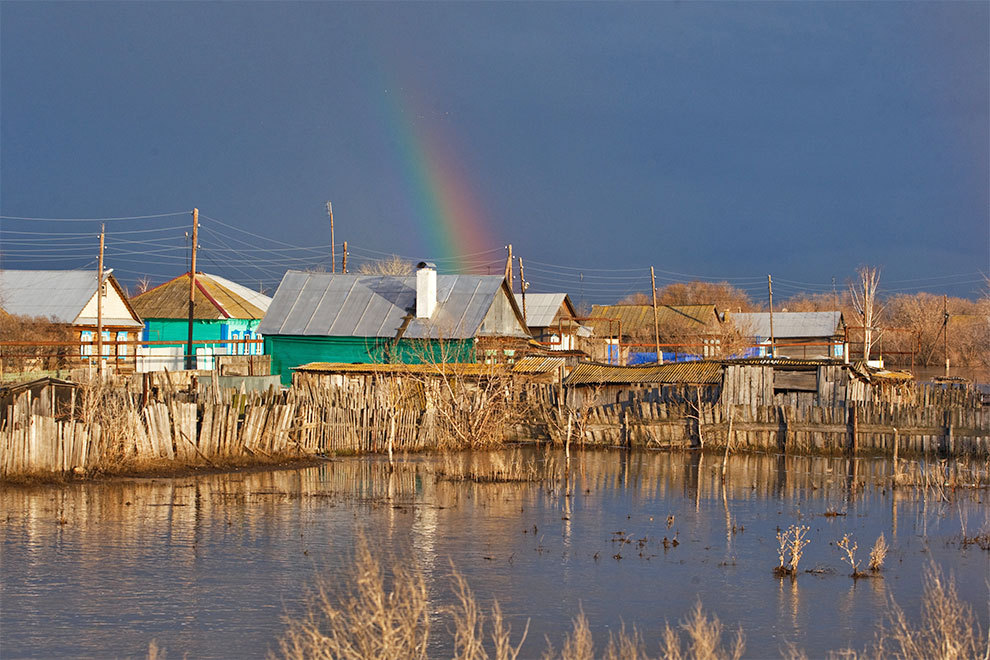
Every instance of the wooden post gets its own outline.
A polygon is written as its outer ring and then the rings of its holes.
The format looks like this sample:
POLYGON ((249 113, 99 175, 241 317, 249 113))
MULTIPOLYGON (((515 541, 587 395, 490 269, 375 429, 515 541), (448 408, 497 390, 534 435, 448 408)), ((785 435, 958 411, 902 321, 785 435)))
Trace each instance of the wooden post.
POLYGON ((944 293, 943 298, 943 342, 945 361, 945 377, 948 377, 950 372, 950 362, 948 350, 948 343, 947 339, 948 331, 948 325, 949 315, 947 311, 947 297, 944 293))
POLYGON ((99 250, 97 280, 97 355, 98 375, 102 381, 104 372, 103 363, 103 342, 102 338, 103 330, 102 302, 103 296, 103 277, 105 225, 101 223, 101 231, 99 239, 99 250))
POLYGON ((198 237, 198 209, 194 207, 193 212, 192 247, 191 254, 190 284, 188 306, 188 337, 186 361, 186 369, 196 369, 196 359, 193 341, 194 307, 196 284, 196 257, 198 237))
POLYGON ((506 247, 507 251, 507 256, 505 270, 505 278, 509 286, 510 292, 513 290, 513 277, 512 254, 512 244, 508 244, 506 247))
POLYGON ((854 403, 850 411, 850 450, 853 455, 857 454, 858 448, 858 404, 854 403))
POLYGON ((348 249, 348 245, 347 241, 343 241, 342 265, 342 273, 347 274, 347 263, 348 249))
POLYGON ((654 322, 655 335, 656 353, 656 364, 662 364, 662 354, 660 348, 660 341, 658 321, 658 313, 656 293, 655 274, 654 267, 650 266, 651 277, 652 299, 654 322))
POLYGON ((772 358, 776 357, 774 332, 773 321, 773 308, 772 285, 772 278, 770 274, 768 274, 769 313, 770 349, 772 358))
POLYGON ((331 272, 336 273, 335 246, 334 223, 333 219, 332 206, 331 202, 327 200, 326 206, 329 217, 330 227, 331 258, 331 272))
POLYGON ((524 266, 522 257, 518 257, 520 277, 520 285, 522 304, 522 311, 524 323, 526 323, 528 328, 526 305, 526 294, 527 284, 524 277, 524 266))

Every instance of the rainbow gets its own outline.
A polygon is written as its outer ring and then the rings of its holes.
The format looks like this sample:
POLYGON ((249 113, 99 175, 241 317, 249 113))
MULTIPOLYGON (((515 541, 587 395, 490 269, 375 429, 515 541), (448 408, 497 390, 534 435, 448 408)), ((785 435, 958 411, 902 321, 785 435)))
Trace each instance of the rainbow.
POLYGON ((443 120, 418 111, 411 98, 395 85, 382 88, 382 94, 391 136, 398 147, 403 179, 415 224, 423 229, 422 240, 429 252, 428 258, 437 262, 439 270, 458 273, 472 272, 472 263, 500 258, 494 253, 478 257, 481 253, 501 247, 489 233, 489 224, 482 206, 476 197, 460 163, 449 131, 445 131, 443 120))

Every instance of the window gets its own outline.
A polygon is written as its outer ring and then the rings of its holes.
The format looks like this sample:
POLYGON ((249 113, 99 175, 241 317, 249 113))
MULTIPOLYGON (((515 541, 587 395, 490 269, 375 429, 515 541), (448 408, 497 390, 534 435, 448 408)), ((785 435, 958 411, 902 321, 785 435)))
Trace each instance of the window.
POLYGON ((80 355, 85 357, 93 355, 93 346, 88 342, 92 342, 94 337, 94 332, 90 331, 80 331, 80 340, 81 344, 80 349, 80 355))
MULTIPOLYGON (((118 343, 117 347, 117 355, 124 358, 127 354, 127 350, 128 348, 127 344, 122 344, 118 343)), ((116 337, 117 342, 126 342, 128 338, 128 332, 124 331, 119 331, 121 332, 117 332, 116 337)))

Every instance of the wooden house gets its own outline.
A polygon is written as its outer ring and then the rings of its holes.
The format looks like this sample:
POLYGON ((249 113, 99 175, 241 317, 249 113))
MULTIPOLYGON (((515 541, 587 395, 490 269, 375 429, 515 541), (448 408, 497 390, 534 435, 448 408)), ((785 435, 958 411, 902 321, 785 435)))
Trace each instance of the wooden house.
POLYGON ((659 326, 661 345, 663 363, 717 357, 719 353, 721 318, 715 305, 658 305, 655 324, 653 305, 631 304, 615 305, 594 305, 586 324, 594 329, 594 339, 590 343, 590 353, 593 360, 622 365, 631 365, 643 363, 656 363, 656 326, 659 326))
MULTIPOLYGON (((69 327, 80 343, 78 355, 90 360, 95 357, 98 324, 97 271, 75 270, 0 270, 0 305, 9 315, 43 318, 69 327)), ((126 344, 116 343, 136 340, 142 326, 142 321, 111 271, 106 270, 103 277, 102 296, 102 332, 104 360, 123 363, 128 357, 131 348, 126 344)))
POLYGON ((433 264, 422 262, 413 276, 390 276, 287 271, 258 330, 265 336, 265 347, 272 359, 272 373, 280 373, 285 383, 290 381, 292 368, 313 362, 356 363, 511 363, 528 354, 546 352, 534 347, 520 310, 503 276, 438 275, 433 264))
MULTIPOLYGON (((219 276, 206 273, 196 273, 196 292, 193 310, 193 341, 212 341, 261 339, 257 328, 271 301, 270 297, 219 276)), ((190 273, 186 273, 132 298, 131 303, 145 321, 141 339, 148 341, 164 341, 183 342, 188 341, 190 273)), ((149 368, 140 370, 175 369, 184 369, 182 357, 186 349, 178 343, 173 346, 150 346, 142 348, 149 368)), ((197 348, 199 368, 209 368, 214 354, 237 355, 257 355, 263 352, 262 344, 219 343, 215 345, 197 348)))
POLYGON ((591 336, 591 330, 581 325, 574 307, 566 293, 528 293, 524 296, 516 292, 515 297, 517 305, 522 309, 525 322, 535 340, 553 351, 578 351, 578 338, 591 336))
MULTIPOLYGON (((845 324, 842 313, 838 311, 817 312, 774 312, 772 316, 773 324, 773 344, 777 358, 812 359, 844 358, 845 352, 844 344, 845 324)), ((727 316, 756 346, 746 357, 763 357, 771 355, 771 321, 769 312, 754 313, 732 313, 727 316)))

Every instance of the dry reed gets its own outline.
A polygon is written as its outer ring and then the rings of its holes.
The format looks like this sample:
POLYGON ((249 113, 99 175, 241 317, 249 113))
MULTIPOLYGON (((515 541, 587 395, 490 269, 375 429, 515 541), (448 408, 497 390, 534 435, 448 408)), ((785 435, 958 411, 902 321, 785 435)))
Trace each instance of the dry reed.
POLYGON ((869 563, 869 568, 871 572, 876 573, 880 571, 889 549, 883 533, 881 533, 876 540, 870 552, 869 563))

